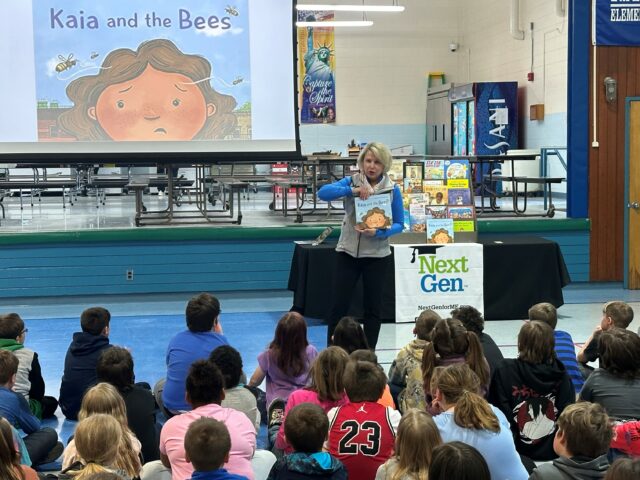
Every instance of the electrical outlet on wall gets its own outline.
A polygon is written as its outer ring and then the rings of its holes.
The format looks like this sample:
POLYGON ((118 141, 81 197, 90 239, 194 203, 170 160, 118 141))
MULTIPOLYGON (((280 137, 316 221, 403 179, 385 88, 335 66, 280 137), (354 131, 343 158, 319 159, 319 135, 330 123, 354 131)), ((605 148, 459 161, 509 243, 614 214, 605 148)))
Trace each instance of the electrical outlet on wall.
POLYGON ((126 272, 126 280, 128 281, 132 281, 134 277, 134 270, 132 269, 128 269, 126 272))

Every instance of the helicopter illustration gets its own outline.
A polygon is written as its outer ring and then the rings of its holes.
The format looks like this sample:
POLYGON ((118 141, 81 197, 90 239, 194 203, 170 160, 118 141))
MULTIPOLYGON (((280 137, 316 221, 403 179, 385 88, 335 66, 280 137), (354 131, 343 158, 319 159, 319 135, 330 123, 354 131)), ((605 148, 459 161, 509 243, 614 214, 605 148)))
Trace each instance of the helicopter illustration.
POLYGON ((242 76, 238 76, 232 81, 232 85, 237 85, 243 82, 244 80, 242 76))
POLYGON ((77 60, 73 58, 75 54, 71 53, 66 58, 62 55, 58 55, 58 57, 61 62, 57 64, 55 68, 56 72, 60 73, 73 67, 77 64, 77 60))
POLYGON ((226 13, 233 16, 238 16, 239 14, 238 10, 235 6, 227 5, 225 9, 226 13))

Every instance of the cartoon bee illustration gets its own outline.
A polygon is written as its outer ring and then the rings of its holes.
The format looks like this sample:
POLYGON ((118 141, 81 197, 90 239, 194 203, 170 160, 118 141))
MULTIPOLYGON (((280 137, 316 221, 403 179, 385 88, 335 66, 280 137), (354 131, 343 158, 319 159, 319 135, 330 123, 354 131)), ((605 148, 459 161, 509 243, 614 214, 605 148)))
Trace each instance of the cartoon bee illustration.
POLYGON ((233 85, 237 85, 243 82, 244 80, 242 76, 237 76, 232 82, 233 85))
POLYGON ((61 55, 57 55, 61 62, 57 64, 56 69, 55 67, 56 72, 60 73, 73 67, 77 64, 77 60, 73 58, 75 54, 71 53, 67 58, 61 55))
POLYGON ((227 5, 225 9, 226 13, 233 16, 237 16, 240 14, 235 6, 227 5))
POLYGON ((99 53, 94 51, 94 52, 91 53, 90 58, 91 60, 92 58, 92 60, 96 58, 100 55, 99 53))

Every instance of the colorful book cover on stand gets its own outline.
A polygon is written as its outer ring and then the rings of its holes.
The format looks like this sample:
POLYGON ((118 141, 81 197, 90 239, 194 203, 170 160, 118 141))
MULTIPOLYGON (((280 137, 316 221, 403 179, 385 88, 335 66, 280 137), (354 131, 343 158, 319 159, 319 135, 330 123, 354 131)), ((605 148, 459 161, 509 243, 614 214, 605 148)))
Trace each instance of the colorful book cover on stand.
MULTIPOLYGON (((452 180, 467 180, 468 182, 469 176, 470 168, 468 160, 447 160, 444 162, 445 166, 445 177, 448 182, 452 180)), ((448 183, 446 184, 449 186, 455 186, 448 183)))
POLYGON ((447 219, 447 206, 428 206, 425 211, 427 218, 442 219, 447 219))
POLYGON ((404 160, 400 159, 393 159, 392 162, 391 167, 388 172, 389 178, 395 183, 401 186, 403 185, 403 172, 404 160))
POLYGON ((404 165, 404 179, 418 180, 422 181, 424 178, 424 164, 421 162, 414 162, 406 161, 404 165))
POLYGON ((447 193, 447 187, 443 185, 428 185, 422 187, 425 195, 425 199, 430 205, 439 206, 446 206, 448 198, 447 193))
POLYGON ((404 178, 404 193, 423 193, 423 180, 421 179, 404 178))
POLYGON ((454 223, 453 219, 427 219, 426 223, 427 235, 427 243, 432 244, 441 244, 454 243, 454 223))
POLYGON ((392 193, 385 193, 383 194, 373 195, 365 200, 356 197, 354 199, 356 214, 356 224, 364 228, 376 228, 385 229, 390 228, 393 222, 393 217, 391 204, 392 198, 392 193))
POLYGON ((426 160, 424 163, 424 180, 444 180, 444 160, 426 160))
POLYGON ((410 232, 426 232, 426 218, 425 211, 426 207, 424 203, 414 203, 409 206, 410 224, 410 232))
POLYGON ((447 191, 448 195, 448 204, 451 206, 456 206, 471 205, 471 197, 469 188, 451 188, 449 187, 447 191))
POLYGON ((474 208, 471 206, 466 206, 462 207, 448 207, 448 217, 454 221, 454 232, 471 232, 475 231, 475 221, 474 208))

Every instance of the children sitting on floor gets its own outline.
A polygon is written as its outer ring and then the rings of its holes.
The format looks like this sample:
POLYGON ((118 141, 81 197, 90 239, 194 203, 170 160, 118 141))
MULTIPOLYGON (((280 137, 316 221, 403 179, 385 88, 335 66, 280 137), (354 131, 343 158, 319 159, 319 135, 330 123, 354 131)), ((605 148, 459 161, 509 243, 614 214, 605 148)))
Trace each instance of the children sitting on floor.
POLYGON ((508 420, 500 410, 490 404, 479 394, 480 382, 476 374, 464 363, 437 368, 442 369, 433 374, 431 390, 434 394, 434 402, 439 402, 442 412, 433 418, 444 442, 458 440, 475 447, 487 462, 492 478, 516 480, 527 480, 529 475, 516 451, 508 420))
POLYGON ((330 410, 328 414, 330 425, 328 440, 324 448, 341 461, 345 466, 350 478, 357 480, 374 478, 378 467, 392 456, 394 448, 396 431, 401 417, 400 413, 391 408, 380 405, 377 401, 381 396, 386 385, 386 376, 378 366, 370 362, 350 360, 345 369, 344 379, 345 389, 351 403, 330 410))
POLYGON ((225 424, 211 418, 203 417, 192 422, 185 435, 184 441, 185 459, 192 464, 194 471, 191 476, 191 480, 246 480, 246 477, 230 473, 222 467, 229 461, 231 446, 231 439, 225 424))
POLYGON ((431 341, 425 348, 422 361, 423 387, 424 386, 427 409, 432 415, 439 413, 437 405, 432 405, 433 394, 430 390, 431 378, 435 367, 461 363, 467 363, 481 381, 482 392, 483 396, 488 389, 490 377, 488 364, 483 354, 479 339, 473 332, 469 332, 460 321, 449 318, 437 321, 431 335, 431 341))
POLYGON ((128 426, 142 445, 141 453, 145 462, 159 459, 158 436, 156 429, 156 406, 154 398, 149 389, 134 383, 135 378, 133 358, 130 352, 125 348, 114 346, 103 351, 99 357, 96 369, 99 382, 106 382, 114 386, 122 397, 126 408, 126 417, 128 426))
POLYGON ((591 335, 585 342, 577 354, 577 359, 580 363, 580 367, 585 380, 591 373, 594 368, 586 364, 589 362, 595 362, 599 357, 599 349, 598 344, 600 336, 602 332, 614 327, 626 329, 633 320, 634 316, 634 312, 630 306, 624 302, 620 301, 612 301, 604 304, 602 311, 602 317, 600 322, 591 335))
POLYGON ((41 428, 41 422, 31 411, 27 402, 23 396, 13 391, 15 385, 19 362, 17 358, 12 352, 5 350, 0 350, 0 417, 5 418, 8 422, 24 432, 23 440, 33 465, 51 462, 57 459, 62 453, 63 447, 58 438, 56 431, 49 427, 41 428))
POLYGON ((165 379, 159 381, 154 387, 154 395, 158 404, 165 415, 169 417, 191 409, 185 398, 185 381, 190 367, 194 361, 207 359, 212 351, 219 346, 229 344, 222 331, 222 327, 219 320, 220 304, 217 298, 207 293, 202 293, 190 298, 186 308, 185 315, 187 329, 176 334, 170 341, 167 348, 166 359, 167 374, 165 379))
POLYGON ((555 452, 559 457, 550 462, 539 465, 529 478, 533 480, 553 480, 558 478, 577 479, 586 479, 603 478, 609 466, 607 458, 607 452, 612 439, 612 429, 609 417, 602 406, 587 402, 579 402, 567 407, 558 418, 558 426, 553 445, 555 452))
POLYGON ((266 377, 266 402, 269 407, 268 426, 277 430, 282 422, 286 402, 290 394, 294 391, 304 387, 308 384, 309 370, 318 353, 315 347, 309 344, 307 337, 307 326, 305 320, 298 312, 288 312, 279 321, 275 330, 274 336, 267 349, 258 355, 258 365, 249 382, 249 386, 258 387, 266 377))
POLYGON ((318 404, 325 414, 334 407, 344 405, 349 402, 344 389, 343 376, 349 357, 341 347, 331 346, 319 353, 310 370, 310 386, 297 390, 289 396, 284 413, 284 422, 279 428, 275 442, 276 449, 289 453, 293 452, 293 447, 286 442, 284 425, 289 411, 297 405, 304 403, 318 404))
POLYGON ((467 330, 476 334, 478 337, 482 346, 483 353, 489 365, 491 374, 494 371, 496 366, 503 358, 502 353, 490 335, 484 333, 484 319, 482 315, 477 309, 472 306, 467 305, 463 305, 451 311, 451 318, 461 321, 467 330))
POLYGON ((580 394, 580 399, 601 404, 612 418, 625 421, 639 419, 640 415, 640 337, 634 332, 618 328, 609 328, 600 334, 598 344, 598 355, 600 359, 600 368, 595 369, 587 379, 580 394))
MULTIPOLYGON (((112 465, 132 478, 138 477, 141 470, 141 443, 129 428, 127 421, 126 407, 123 399, 115 387, 107 383, 98 383, 87 391, 82 400, 81 408, 78 415, 80 421, 97 414, 106 414, 112 416, 120 423, 123 433, 118 442, 118 455, 112 465)), ((75 437, 68 442, 64 451, 62 468, 67 468, 79 461, 86 464, 87 459, 82 458, 77 448, 75 437)))
POLYGON ((260 428, 261 416, 257 406, 256 398, 251 391, 240 385, 240 381, 243 374, 242 370, 243 366, 242 359, 239 352, 229 345, 224 345, 218 347, 210 353, 209 360, 219 368, 224 378, 224 390, 225 396, 221 404, 224 408, 231 408, 243 412, 255 426, 257 433, 260 428))
POLYGON ((63 413, 67 419, 76 420, 84 392, 97 382, 96 366, 100 353, 111 346, 109 342, 110 322, 110 312, 103 307, 92 307, 83 311, 81 315, 81 332, 75 332, 66 354, 63 374, 60 387, 59 404, 63 413))
POLYGON ((434 310, 423 310, 417 318, 413 331, 416 338, 402 348, 397 355, 389 370, 389 387, 400 412, 404 413, 410 408, 426 409, 426 404, 421 367, 424 350, 430 339, 431 332, 440 316, 434 310))
POLYGON ((329 421, 327 415, 320 406, 309 403, 301 403, 292 408, 287 414, 284 425, 284 433, 286 437, 286 441, 292 448, 292 452, 279 459, 273 466, 267 480, 284 480, 308 478, 312 479, 345 480, 349 477, 342 463, 332 455, 323 451, 323 444, 327 437, 329 426, 329 421))
POLYGON ((119 450, 120 440, 125 434, 119 421, 111 415, 105 414, 95 414, 80 421, 76 427, 74 439, 78 454, 82 461, 77 461, 68 468, 63 470, 58 478, 66 480, 90 480, 95 474, 114 472, 127 480, 132 478, 124 472, 115 467, 119 450))
POLYGON ((41 372, 38 354, 32 350, 24 346, 26 335, 28 331, 21 317, 16 313, 0 314, 0 349, 11 351, 15 354, 19 361, 18 371, 14 391, 24 396, 29 403, 31 410, 39 419, 53 417, 58 406, 58 401, 53 397, 45 395, 45 384, 41 372))
POLYGON ((471 446, 459 441, 452 441, 454 442, 445 443, 435 448, 432 454, 432 460, 429 469, 428 480, 492 480, 487 463, 478 450, 471 446))
POLYGON ((509 421, 518 453, 534 460, 550 460, 556 457, 553 447, 557 418, 566 407, 575 401, 575 391, 563 364, 557 360, 554 350, 554 334, 550 326, 543 322, 531 321, 523 324, 518 335, 518 357, 514 359, 505 359, 498 366, 492 378, 488 399, 490 403, 500 409, 509 421))
POLYGON ((403 416, 399 423, 393 456, 377 469, 375 480, 391 480, 403 478, 409 478, 418 480, 427 479, 433 449, 442 443, 442 439, 432 417, 425 411, 410 408, 403 416))
POLYGON ((560 362, 564 365, 571 380, 576 394, 579 394, 584 384, 584 380, 577 361, 574 343, 571 335, 567 332, 556 329, 557 323, 557 310, 552 304, 543 302, 534 305, 529 309, 528 314, 529 320, 534 321, 540 321, 546 323, 554 330, 555 350, 556 356, 560 362))
MULTIPOLYGON (((352 352, 349 356, 350 360, 370 362, 375 365, 384 373, 384 369, 378 362, 378 358, 373 350, 365 349, 360 349, 352 352)), ((380 405, 396 409, 395 403, 391 394, 389 384, 387 383, 382 395, 377 401, 380 405)))
POLYGON ((333 333, 331 345, 337 346, 342 348, 349 354, 356 350, 370 348, 362 325, 353 317, 346 316, 340 319, 340 320, 337 324, 333 333))

